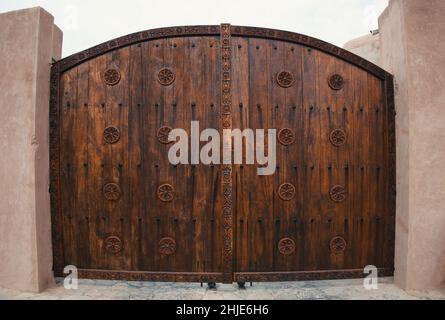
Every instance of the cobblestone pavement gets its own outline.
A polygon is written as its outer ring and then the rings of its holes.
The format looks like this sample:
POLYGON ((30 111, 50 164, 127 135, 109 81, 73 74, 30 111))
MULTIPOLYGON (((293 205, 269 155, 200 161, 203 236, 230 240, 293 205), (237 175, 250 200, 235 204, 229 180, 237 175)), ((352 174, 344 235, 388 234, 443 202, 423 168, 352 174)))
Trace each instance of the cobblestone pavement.
POLYGON ((270 300, 276 299, 293 300, 301 299, 308 300, 318 300, 357 299, 361 300, 368 299, 393 299, 397 300, 404 299, 438 299, 445 300, 445 290, 440 290, 408 293, 395 286, 392 278, 381 278, 379 282, 379 288, 375 290, 365 290, 363 286, 363 280, 358 279, 350 280, 336 280, 292 282, 254 283, 252 287, 246 284, 246 290, 239 290, 236 284, 217 284, 217 290, 209 290, 205 283, 202 288, 199 283, 171 283, 149 282, 110 281, 98 280, 79 280, 79 286, 77 290, 66 290, 63 286, 63 279, 57 279, 54 286, 40 294, 26 293, 0 288, 0 299, 39 299, 47 300, 51 299, 60 300, 121 299, 134 299, 138 300, 153 299, 180 300, 184 299, 197 300, 232 300, 237 299, 270 300))

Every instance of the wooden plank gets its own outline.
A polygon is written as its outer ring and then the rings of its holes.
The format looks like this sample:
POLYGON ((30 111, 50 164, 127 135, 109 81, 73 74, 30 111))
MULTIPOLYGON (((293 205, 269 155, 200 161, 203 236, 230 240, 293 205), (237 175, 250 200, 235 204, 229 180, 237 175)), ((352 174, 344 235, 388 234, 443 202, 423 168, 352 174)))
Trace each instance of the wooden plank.
MULTIPOLYGON (((255 174, 256 168, 245 164, 246 154, 243 150, 243 165, 233 165, 234 171, 234 193, 236 201, 234 206, 235 244, 235 269, 241 271, 249 271, 249 252, 253 249, 249 240, 249 214, 251 191, 250 179, 253 174, 255 174)), ((232 74, 232 106, 232 115, 233 127, 242 131, 251 127, 250 120, 250 111, 253 107, 250 102, 249 97, 249 43, 248 39, 237 37, 232 39, 232 62, 233 70, 238 70, 232 74)))
POLYGON ((114 126, 120 131, 120 137, 119 142, 107 145, 109 161, 107 168, 108 172, 108 183, 114 183, 120 186, 120 197, 115 201, 107 201, 105 205, 107 214, 110 216, 106 221, 106 238, 115 236, 119 237, 122 242, 122 249, 117 253, 113 253, 106 249, 107 259, 111 269, 125 269, 131 267, 131 241, 130 210, 128 209, 129 199, 129 177, 128 173, 129 169, 128 154, 126 150, 128 143, 128 115, 129 103, 128 99, 129 91, 128 83, 129 75, 129 56, 130 52, 129 47, 113 52, 108 55, 108 68, 114 68, 120 72, 121 79, 118 84, 106 87, 106 127, 114 126))
MULTIPOLYGON (((248 219, 250 229, 248 232, 250 236, 249 267, 250 271, 261 271, 268 270, 273 267, 273 251, 275 246, 273 233, 268 230, 273 230, 273 224, 274 200, 276 196, 276 186, 274 182, 274 176, 258 176, 254 167, 252 167, 251 178, 250 184, 255 185, 255 192, 251 192, 250 204, 249 221, 248 219)), ((270 44, 267 40, 259 39, 249 39, 249 80, 250 122, 252 130, 269 128, 272 124, 271 111, 269 107, 271 82, 272 76, 270 68, 270 61, 271 49, 270 44)))
POLYGON ((353 201, 351 211, 354 220, 353 225, 353 236, 350 241, 354 266, 366 266, 368 249, 366 244, 368 240, 368 232, 366 215, 367 209, 367 188, 367 182, 366 178, 367 168, 367 160, 369 152, 368 135, 369 134, 367 117, 368 113, 368 85, 366 72, 358 68, 353 67, 351 79, 353 94, 352 99, 353 119, 352 130, 350 131, 349 140, 353 150, 352 155, 353 180, 354 192, 352 200, 353 201))
POLYGON ((75 121, 75 110, 77 102, 77 79, 78 71, 76 67, 67 72, 61 76, 61 91, 60 110, 61 115, 60 124, 61 131, 60 148, 60 171, 61 175, 60 179, 61 201, 61 220, 63 228, 63 239, 64 253, 62 266, 69 265, 77 265, 78 261, 75 254, 77 251, 77 243, 73 227, 72 221, 76 208, 74 193, 75 186, 72 182, 75 178, 75 168, 77 165, 73 156, 75 148, 75 143, 72 133, 75 121))
POLYGON ((106 151, 104 147, 105 145, 103 134, 106 127, 106 121, 105 117, 106 111, 106 85, 103 80, 103 76, 104 72, 107 68, 107 56, 101 56, 89 62, 89 93, 88 121, 88 158, 89 169, 88 184, 88 205, 89 213, 90 231, 87 238, 90 243, 91 264, 91 268, 107 268, 103 246, 103 238, 105 234, 105 220, 109 218, 105 213, 105 200, 102 195, 102 191, 103 187, 106 182, 104 178, 105 174, 106 151))
POLYGON ((320 233, 318 229, 320 220, 322 199, 324 200, 321 190, 321 170, 323 166, 321 152, 321 141, 319 138, 321 134, 321 115, 325 110, 326 106, 320 104, 319 97, 319 80, 318 73, 319 63, 318 52, 308 48, 303 48, 302 70, 303 88, 303 103, 302 107, 306 110, 304 117, 304 142, 303 160, 295 164, 295 170, 302 180, 303 196, 303 216, 298 223, 303 227, 304 233, 304 239, 303 266, 304 270, 316 270, 319 266, 319 261, 318 257, 320 249, 320 233), (310 163, 314 165, 314 169, 308 170, 306 166, 310 163))
POLYGON ((143 224, 147 223, 144 214, 144 206, 145 202, 143 173, 142 162, 142 154, 145 153, 143 139, 143 89, 142 54, 142 44, 134 45, 129 48, 128 82, 129 90, 127 98, 128 104, 127 144, 126 149, 128 160, 128 178, 127 182, 128 196, 128 213, 127 222, 130 227, 130 232, 128 239, 132 245, 130 252, 131 259, 130 266, 131 270, 139 270, 144 267, 142 261, 145 257, 142 252, 141 248, 143 239, 141 231, 143 224))
POLYGON ((75 180, 76 180, 74 193, 73 196, 76 202, 75 209, 72 221, 75 221, 74 230, 76 234, 77 248, 77 259, 78 263, 76 266, 80 268, 91 265, 90 242, 85 240, 84 236, 89 234, 89 220, 88 195, 89 191, 88 186, 88 179, 90 175, 88 156, 88 125, 89 103, 88 99, 89 91, 89 63, 78 66, 77 91, 77 102, 75 112, 75 123, 73 129, 74 134, 73 138, 75 142, 74 149, 76 168, 75 180))

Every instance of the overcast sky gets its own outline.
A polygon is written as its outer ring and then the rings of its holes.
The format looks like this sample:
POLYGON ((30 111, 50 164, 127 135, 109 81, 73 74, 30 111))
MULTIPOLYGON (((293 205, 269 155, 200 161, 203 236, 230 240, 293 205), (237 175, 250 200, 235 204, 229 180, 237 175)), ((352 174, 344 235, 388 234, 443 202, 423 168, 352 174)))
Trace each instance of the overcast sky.
POLYGON ((63 57, 116 37, 151 28, 182 25, 217 24, 224 22, 239 25, 266 27, 287 30, 309 35, 340 46, 351 39, 368 33, 372 29, 377 29, 377 18, 387 5, 389 0, 222 0, 62 0, 0 0, 0 12, 37 6, 41 6, 55 16, 55 22, 64 32, 63 57))

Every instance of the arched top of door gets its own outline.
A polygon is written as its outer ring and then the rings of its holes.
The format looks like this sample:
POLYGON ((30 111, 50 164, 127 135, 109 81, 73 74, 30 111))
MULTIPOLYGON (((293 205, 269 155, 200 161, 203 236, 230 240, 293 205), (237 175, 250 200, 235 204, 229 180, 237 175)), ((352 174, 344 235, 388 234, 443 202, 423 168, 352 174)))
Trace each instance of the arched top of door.
MULTIPOLYGON (((219 36, 221 29, 219 25, 203 25, 199 26, 180 26, 160 28, 147 30, 134 33, 117 38, 100 44, 69 56, 54 63, 59 72, 63 72, 77 65, 108 52, 131 45, 157 39, 178 37, 197 36, 219 36)), ((231 26, 231 35, 235 37, 247 37, 269 39, 284 41, 301 45, 321 51, 336 57, 359 67, 379 78, 383 80, 393 77, 383 69, 369 61, 335 45, 326 42, 309 36, 287 31, 257 27, 241 26, 231 26)))

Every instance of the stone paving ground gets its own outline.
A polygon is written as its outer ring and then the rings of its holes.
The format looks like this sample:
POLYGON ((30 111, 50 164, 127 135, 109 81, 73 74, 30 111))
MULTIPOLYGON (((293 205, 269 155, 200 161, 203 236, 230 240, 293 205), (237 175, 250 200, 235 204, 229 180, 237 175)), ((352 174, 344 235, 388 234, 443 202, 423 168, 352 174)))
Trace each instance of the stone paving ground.
POLYGON ((406 292, 394 285, 392 278, 380 278, 378 290, 365 290, 362 279, 289 282, 253 283, 252 287, 246 284, 246 290, 239 290, 236 284, 217 284, 217 290, 209 290, 205 283, 202 288, 199 283, 171 283, 149 282, 110 281, 100 280, 79 280, 78 290, 66 290, 63 286, 63 279, 57 279, 55 286, 39 294, 19 292, 0 288, 0 300, 20 299, 59 300, 93 300, 126 299, 144 300, 148 299, 169 300, 231 300, 240 299, 263 300, 340 300, 359 300, 378 299, 395 300, 436 299, 445 300, 445 290, 439 290, 416 292, 406 292))

